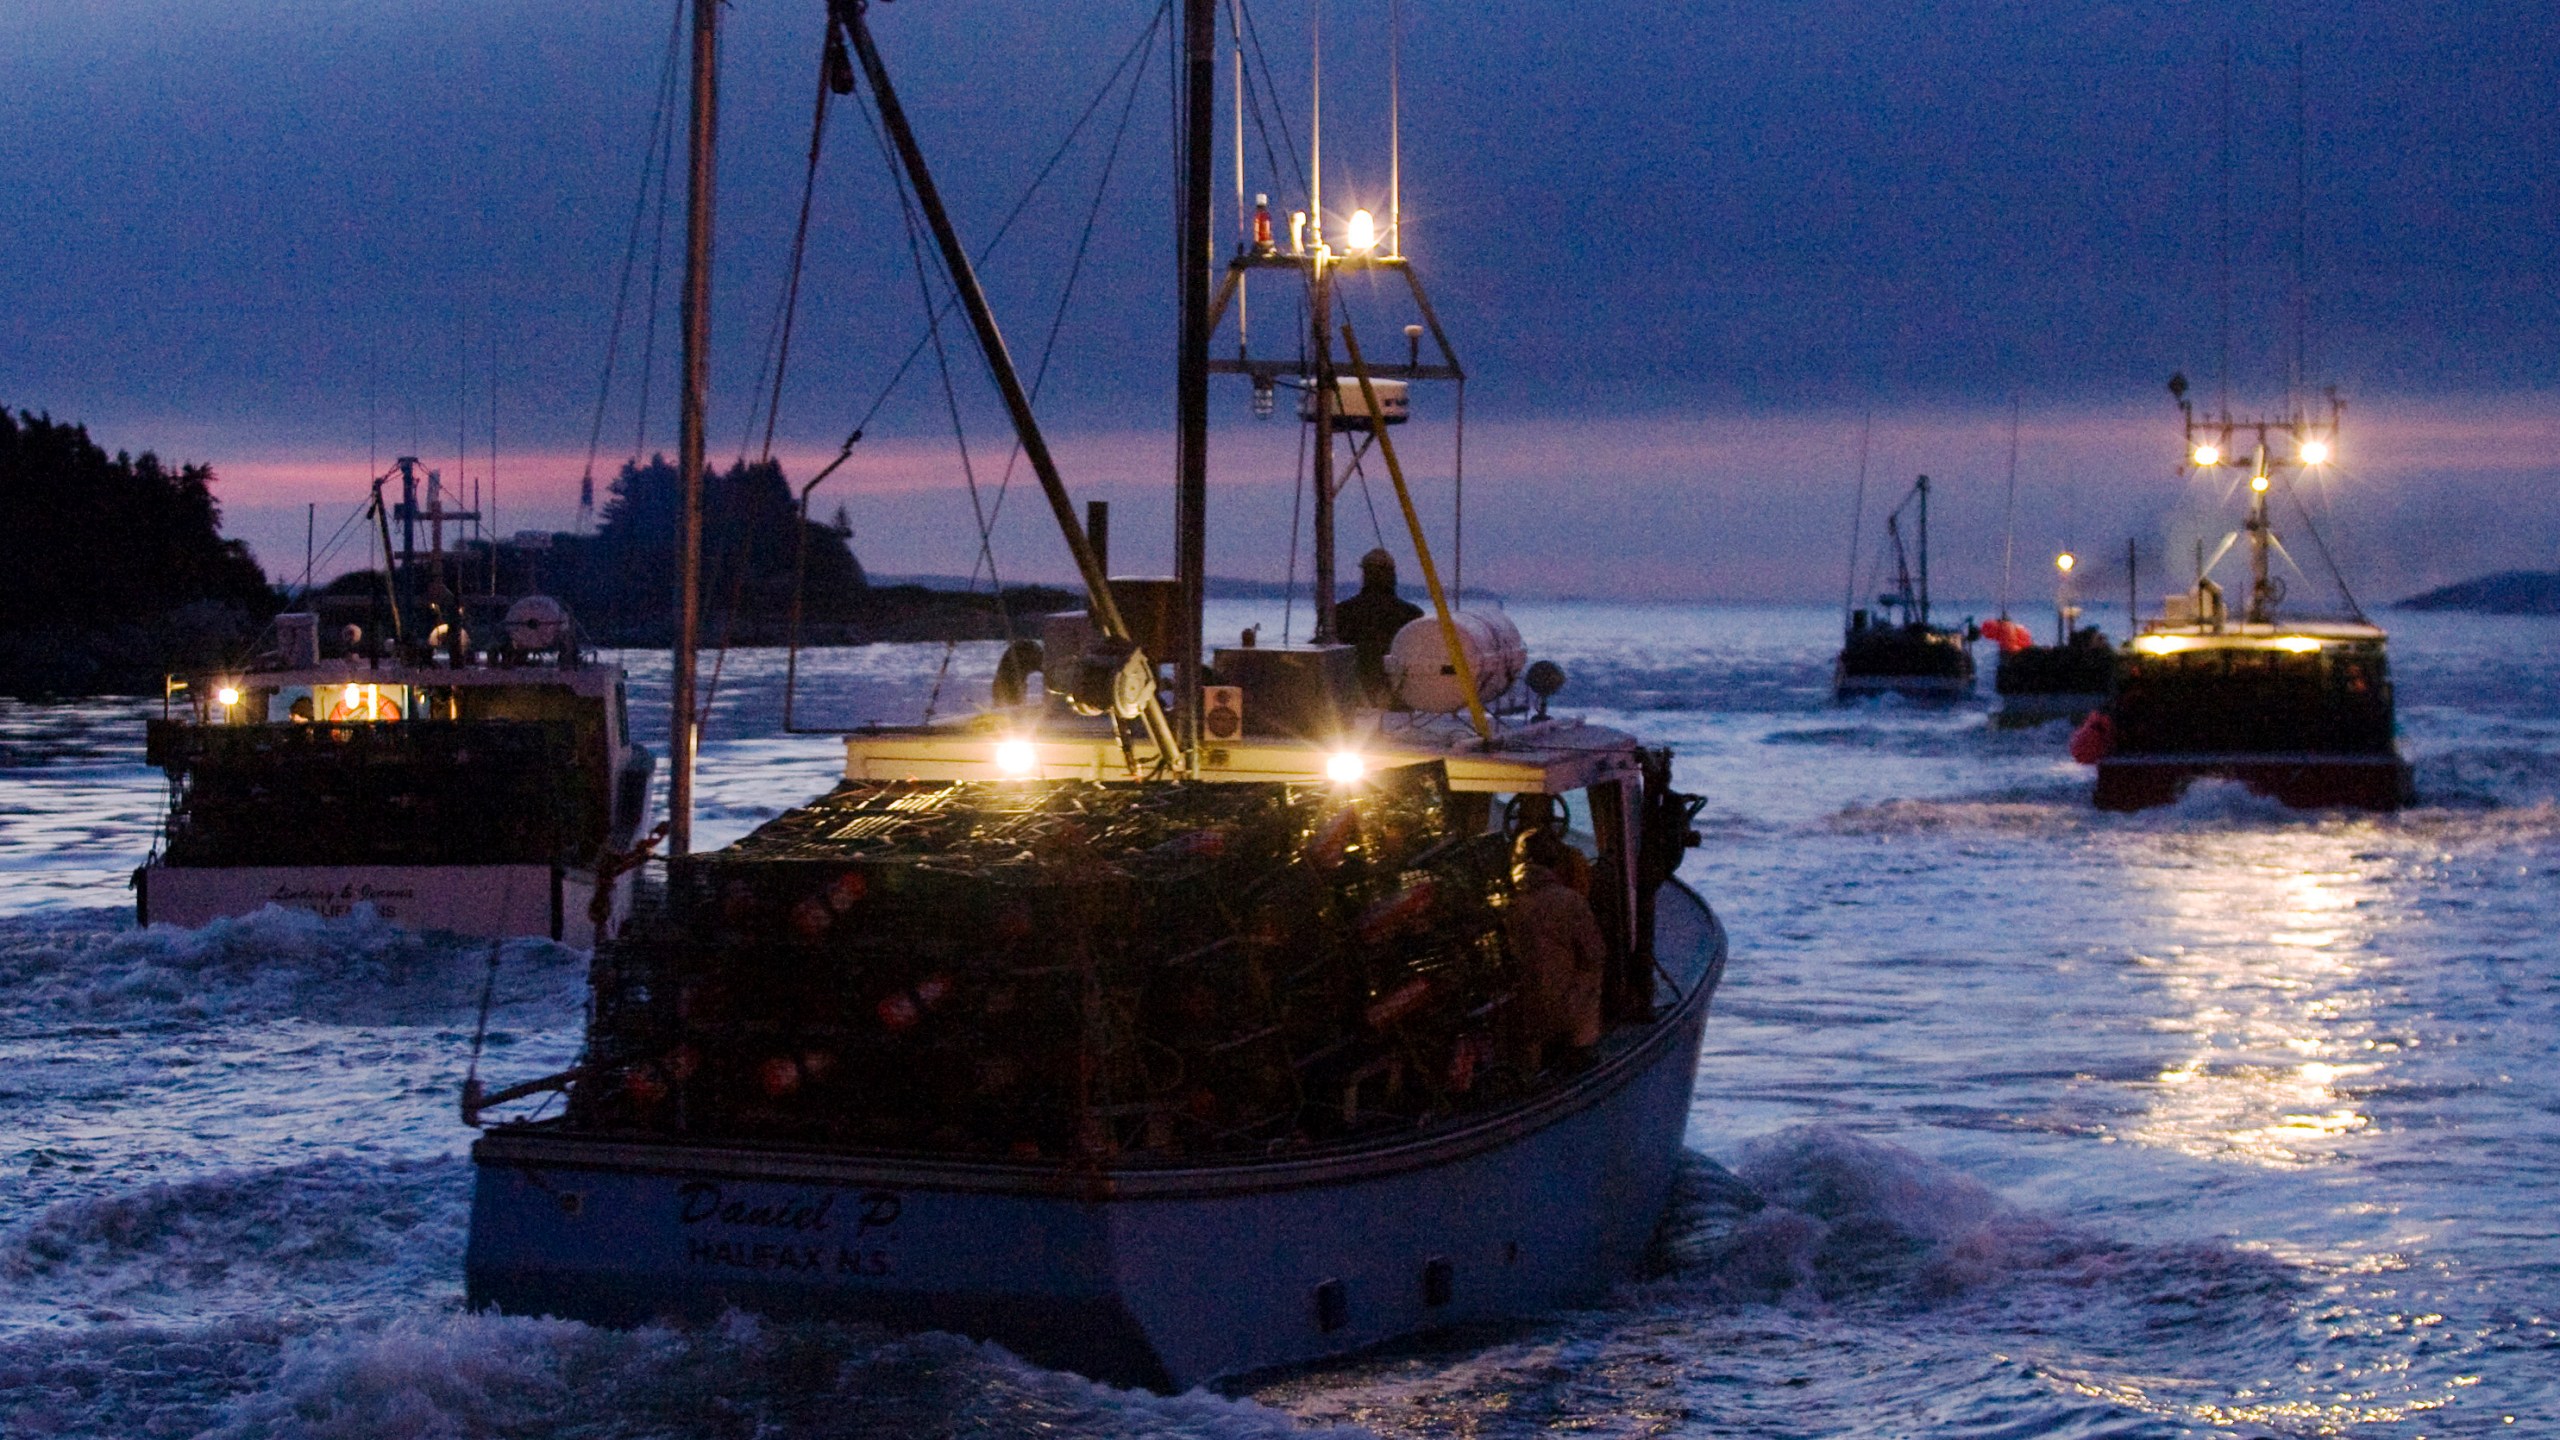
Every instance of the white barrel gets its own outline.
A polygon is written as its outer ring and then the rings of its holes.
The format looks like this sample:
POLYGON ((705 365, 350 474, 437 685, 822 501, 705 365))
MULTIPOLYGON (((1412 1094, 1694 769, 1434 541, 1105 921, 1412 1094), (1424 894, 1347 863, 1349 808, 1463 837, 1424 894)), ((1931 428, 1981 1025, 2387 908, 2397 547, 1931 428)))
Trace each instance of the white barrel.
MULTIPOLYGON (((1411 709, 1431 713, 1452 713, 1467 708, 1467 696, 1449 656, 1447 644, 1437 618, 1428 614, 1405 625, 1397 634, 1383 664, 1398 701, 1411 709)), ((1527 664, 1525 645, 1514 624, 1501 612, 1458 612, 1452 619, 1476 685, 1477 698, 1488 703, 1510 688, 1527 664)))

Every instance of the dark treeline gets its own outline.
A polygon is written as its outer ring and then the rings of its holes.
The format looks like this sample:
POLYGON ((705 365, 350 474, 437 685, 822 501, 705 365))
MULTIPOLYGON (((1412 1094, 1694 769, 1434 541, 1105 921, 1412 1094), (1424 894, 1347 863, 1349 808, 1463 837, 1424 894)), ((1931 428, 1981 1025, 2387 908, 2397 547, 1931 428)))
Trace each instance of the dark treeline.
MULTIPOLYGON (((805 541, 805 615, 824 622, 853 618, 868 586, 850 546, 849 527, 799 519, 795 497, 778 462, 740 463, 705 475, 701 597, 704 611, 762 631, 788 619, 795 576, 795 550, 805 541)), ((677 548, 682 499, 679 471, 661 455, 643 465, 626 463, 612 481, 596 532, 592 536, 554 535, 545 551, 514 550, 512 569, 563 600, 593 635, 645 641, 671 633, 676 602, 677 548)))
POLYGON ((221 537, 211 467, 188 463, 171 470, 153 454, 108 456, 80 426, 0 409, 0 603, 0 694, 156 693, 168 671, 218 665, 237 656, 279 606, 247 546, 221 537))
MULTIPOLYGON (((796 495, 778 462, 740 462, 705 476, 701 593, 702 644, 778 645, 788 636, 795 581, 801 585, 803 637, 811 645, 998 636, 1006 629, 992 598, 905 586, 871 587, 851 546, 851 529, 840 509, 830 521, 801 520, 796 495)), ((490 586, 512 595, 540 591, 562 599, 591 643, 646 646, 670 644, 675 630, 680 473, 665 457, 655 455, 645 464, 627 462, 611 481, 596 531, 502 542, 493 576, 485 548, 467 547, 448 582, 466 593, 490 586)), ((1008 589, 1007 608, 1019 618, 1078 604, 1080 597, 1040 586, 1008 589)), ((378 576, 345 575, 328 588, 345 606, 380 593, 378 576)))

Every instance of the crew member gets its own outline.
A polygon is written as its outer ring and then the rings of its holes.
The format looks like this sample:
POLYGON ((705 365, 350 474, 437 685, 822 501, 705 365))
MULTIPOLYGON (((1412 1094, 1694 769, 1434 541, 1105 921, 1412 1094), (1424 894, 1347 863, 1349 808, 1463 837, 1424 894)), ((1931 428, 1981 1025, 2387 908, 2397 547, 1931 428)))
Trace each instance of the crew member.
POLYGON ((1533 1068, 1546 1063, 1551 1051, 1561 1050, 1564 1063, 1575 1064, 1602 1035, 1602 993, 1608 949, 1589 903, 1565 878, 1571 862, 1566 844, 1540 826, 1523 832, 1516 843, 1514 865, 1515 895, 1505 919, 1506 936, 1521 967, 1521 1040, 1524 1063, 1533 1068))
POLYGON ((1393 697, 1383 662, 1399 630, 1422 615, 1420 608, 1398 596, 1396 589, 1397 573, 1394 558, 1382 547, 1367 552, 1361 559, 1362 589, 1353 597, 1336 605, 1335 628, 1338 638, 1354 647, 1357 672, 1370 703, 1385 706, 1393 697))

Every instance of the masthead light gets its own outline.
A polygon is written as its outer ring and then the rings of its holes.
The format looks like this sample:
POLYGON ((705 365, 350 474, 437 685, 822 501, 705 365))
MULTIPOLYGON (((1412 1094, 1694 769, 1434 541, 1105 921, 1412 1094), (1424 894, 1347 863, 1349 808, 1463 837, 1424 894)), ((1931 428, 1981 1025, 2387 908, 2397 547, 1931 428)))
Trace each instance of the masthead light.
POLYGON ((2327 441, 2317 438, 2304 441, 2300 448, 2300 457, 2303 463, 2316 466, 2327 463, 2331 457, 2331 447, 2327 441))
POLYGON ((2270 478, 2265 474, 2261 473, 2252 476, 2250 484, 2253 492, 2264 493, 2270 488, 2270 478))
POLYGON ((1032 744, 1026 740, 1015 738, 1001 741, 995 746, 994 761, 999 771, 1008 777, 1019 778, 1029 776, 1037 766, 1037 754, 1032 744))
POLYGON ((2067 575, 2072 571, 2076 564, 2076 555, 2066 551, 2057 555, 2054 562, 2056 569, 2060 572, 2067 575))
POLYGON ((1347 232, 1347 246, 1354 253, 1366 253, 1374 248, 1378 239, 1374 217, 1368 209, 1354 209, 1349 218, 1347 232))
POLYGON ((2191 453, 2192 462, 2198 466, 2214 466, 2221 462, 2222 454, 2218 446, 2211 443, 2203 443, 2195 446, 2191 453))

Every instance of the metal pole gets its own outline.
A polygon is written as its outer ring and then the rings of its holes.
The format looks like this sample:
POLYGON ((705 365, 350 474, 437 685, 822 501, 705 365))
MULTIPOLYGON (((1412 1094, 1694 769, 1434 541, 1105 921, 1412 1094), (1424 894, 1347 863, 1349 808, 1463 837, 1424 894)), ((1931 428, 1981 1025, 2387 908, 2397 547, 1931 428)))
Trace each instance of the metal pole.
POLYGON ((1317 244, 1311 259, 1314 410, 1312 524, 1314 619, 1313 643, 1328 644, 1336 640, 1335 624, 1336 582, 1333 427, 1336 382, 1330 355, 1330 279, 1324 246, 1317 244))
POLYGON ((670 717, 669 855, 689 854, 697 740, 694 652, 699 638, 699 599, 713 201, 717 108, 717 28, 719 0, 694 0, 693 17, 686 272, 681 308, 683 350, 679 448, 682 509, 678 547, 678 625, 672 662, 670 717))
POLYGON ((1184 0, 1185 102, 1185 171, 1180 233, 1179 294, 1177 567, 1182 633, 1176 640, 1176 727, 1184 756, 1196 759, 1200 736, 1201 642, 1205 626, 1205 560, 1208 351, 1215 129, 1214 122, 1217 0, 1184 0))
POLYGON ((1347 323, 1341 329, 1347 353, 1359 384, 1371 430, 1396 494, 1430 594, 1453 671, 1466 697, 1472 723, 1482 741, 1491 745, 1492 725, 1477 689, 1475 678, 1401 467, 1392 444, 1371 377, 1361 355, 1353 328, 1347 323))

